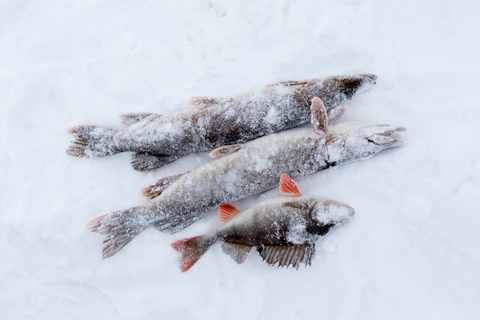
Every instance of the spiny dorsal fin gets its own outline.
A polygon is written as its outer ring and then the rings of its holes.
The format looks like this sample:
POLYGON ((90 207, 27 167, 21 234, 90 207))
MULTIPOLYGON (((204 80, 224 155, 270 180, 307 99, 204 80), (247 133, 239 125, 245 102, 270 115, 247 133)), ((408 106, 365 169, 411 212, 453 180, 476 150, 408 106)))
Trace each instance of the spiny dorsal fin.
POLYGON ((282 174, 280 181, 279 186, 281 192, 291 196, 300 196, 302 195, 298 187, 294 181, 287 175, 286 174, 282 174))
POLYGON ((337 107, 328 111, 327 115, 329 124, 337 120, 338 119, 346 112, 347 108, 344 106, 341 106, 337 107))
MULTIPOLYGON (((141 121, 146 118, 154 114, 152 113, 147 113, 141 112, 139 113, 129 113, 123 114, 120 116, 121 122, 127 126, 130 126, 141 121)), ((162 115, 156 115, 159 117, 162 115)))
POLYGON ((176 175, 168 176, 160 179, 154 184, 142 189, 142 195, 145 197, 152 199, 158 196, 165 190, 175 181, 183 175, 184 174, 178 174, 176 175))
POLYGON ((298 270, 300 263, 304 263, 306 265, 311 265, 311 262, 314 257, 315 253, 315 249, 314 244, 301 244, 299 245, 273 246, 267 246, 261 245, 257 247, 261 257, 267 263, 272 266, 278 263, 277 267, 281 267, 286 266, 287 268, 291 265, 298 270))
POLYGON ((327 126, 327 114, 326 109, 321 99, 317 97, 314 97, 311 104, 311 122, 313 123, 315 131, 319 134, 327 134, 328 131, 327 126))
POLYGON ((235 152, 241 149, 242 148, 242 144, 232 144, 234 145, 229 145, 220 147, 215 149, 209 153, 209 156, 212 158, 217 158, 225 156, 235 152))
POLYGON ((188 102, 190 104, 199 107, 208 107, 215 104, 222 104, 230 101, 233 99, 223 98, 216 98, 201 96, 194 96, 196 97, 191 97, 188 102))
POLYGON ((230 219, 240 213, 241 211, 229 204, 220 204, 218 207, 218 211, 219 221, 224 222, 230 219))
POLYGON ((225 242, 222 245, 222 251, 227 254, 235 261, 239 264, 243 263, 247 257, 249 252, 251 251, 252 246, 248 246, 248 245, 225 242))

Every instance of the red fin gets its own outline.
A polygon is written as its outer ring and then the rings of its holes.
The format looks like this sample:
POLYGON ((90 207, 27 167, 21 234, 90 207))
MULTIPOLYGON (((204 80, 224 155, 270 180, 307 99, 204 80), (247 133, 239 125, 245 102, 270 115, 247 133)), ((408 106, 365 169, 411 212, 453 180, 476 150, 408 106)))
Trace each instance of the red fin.
POLYGON ((182 254, 182 257, 180 266, 182 273, 188 270, 194 265, 213 243, 212 241, 204 241, 202 236, 198 236, 196 237, 188 238, 176 241, 171 244, 174 249, 182 254))
POLYGON ((209 153, 209 156, 213 158, 216 158, 228 155, 229 154, 233 153, 241 149, 243 145, 239 144, 232 144, 234 145, 229 145, 220 147, 215 149, 209 153))
POLYGON ((300 196, 302 195, 298 187, 294 181, 287 175, 286 174, 282 174, 279 185, 280 191, 289 195, 294 196, 300 196))
POLYGON ((219 221, 224 222, 230 219, 240 213, 241 211, 229 204, 220 204, 218 207, 218 211, 219 221))
POLYGON ((201 236, 197 236, 197 237, 186 238, 184 239, 178 240, 174 242, 171 244, 172 248, 176 250, 178 252, 183 253, 192 241, 200 237, 201 236))
POLYGON ((312 101, 311 108, 311 122, 313 123, 315 131, 320 134, 326 134, 328 130, 327 129, 327 114, 326 109, 321 99, 317 97, 314 97, 312 101))

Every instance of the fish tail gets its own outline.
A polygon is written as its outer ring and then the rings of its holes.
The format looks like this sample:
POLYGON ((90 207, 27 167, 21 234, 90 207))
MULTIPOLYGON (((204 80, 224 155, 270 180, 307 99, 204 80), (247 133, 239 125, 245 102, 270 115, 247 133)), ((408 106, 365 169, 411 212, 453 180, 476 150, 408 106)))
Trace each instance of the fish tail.
POLYGON ((159 168, 176 160, 180 157, 176 156, 162 156, 146 153, 137 152, 132 157, 131 163, 134 169, 138 171, 144 172, 153 170, 159 168))
POLYGON ((107 236, 103 243, 104 245, 102 255, 104 259, 112 256, 129 243, 132 239, 146 228, 151 222, 141 214, 145 211, 140 209, 144 207, 134 207, 123 211, 119 211, 98 217, 90 221, 87 225, 87 229, 107 236))
POLYGON ((205 235, 195 237, 182 239, 172 243, 171 245, 174 249, 182 254, 180 266, 181 271, 184 272, 190 269, 200 258, 208 249, 208 248, 215 243, 216 239, 205 235))
POLYGON ((118 130, 94 126, 85 125, 71 128, 68 132, 75 136, 76 140, 72 142, 71 146, 67 149, 66 153, 72 156, 79 157, 100 157, 119 153, 123 151, 120 147, 120 142, 118 136, 118 130))

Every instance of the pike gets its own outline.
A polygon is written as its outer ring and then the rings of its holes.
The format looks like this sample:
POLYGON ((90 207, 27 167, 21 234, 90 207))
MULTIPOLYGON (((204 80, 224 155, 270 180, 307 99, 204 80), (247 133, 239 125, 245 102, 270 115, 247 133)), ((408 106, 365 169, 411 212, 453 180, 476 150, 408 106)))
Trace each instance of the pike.
POLYGON ((312 101, 311 107, 314 130, 310 128, 300 128, 260 138, 243 145, 224 146, 211 152, 214 159, 186 173, 161 179, 155 185, 145 189, 145 195, 156 198, 146 205, 133 207, 126 210, 99 217, 91 221, 87 226, 90 230, 107 236, 104 242, 103 257, 107 258, 116 253, 149 225, 153 224, 158 230, 172 233, 183 229, 206 215, 211 208, 274 188, 283 173, 293 177, 303 176, 354 161, 367 159, 383 150, 402 145, 400 141, 391 136, 394 132, 406 130, 405 128, 388 125, 368 125, 350 121, 338 123, 328 127, 326 123, 327 116, 325 107, 320 99, 316 97, 312 101))
POLYGON ((303 196, 294 181, 284 173, 280 180, 280 191, 290 196, 263 201, 242 212, 231 205, 225 204, 220 205, 218 210, 219 218, 224 224, 204 235, 179 240, 171 244, 174 249, 182 254, 180 267, 182 272, 189 270, 212 245, 218 241, 223 241, 222 248, 223 252, 229 255, 239 264, 244 262, 251 249, 255 247, 266 264, 298 268, 300 264, 310 265, 315 253, 315 242, 328 233, 332 229, 349 220, 354 214, 354 210, 346 204, 316 196, 303 196))
POLYGON ((100 157, 125 152, 136 152, 132 158, 132 166, 139 171, 147 171, 155 169, 188 155, 212 150, 221 146, 246 142, 270 134, 293 128, 309 121, 310 117, 309 103, 315 95, 323 100, 328 111, 340 106, 351 99, 357 93, 375 84, 376 76, 369 74, 364 75, 338 76, 300 81, 288 81, 282 82, 228 98, 193 97, 190 101, 194 108, 167 115, 148 113, 123 114, 121 121, 129 127, 126 131, 87 125, 74 127, 69 131, 76 139, 65 153, 77 157, 100 157))

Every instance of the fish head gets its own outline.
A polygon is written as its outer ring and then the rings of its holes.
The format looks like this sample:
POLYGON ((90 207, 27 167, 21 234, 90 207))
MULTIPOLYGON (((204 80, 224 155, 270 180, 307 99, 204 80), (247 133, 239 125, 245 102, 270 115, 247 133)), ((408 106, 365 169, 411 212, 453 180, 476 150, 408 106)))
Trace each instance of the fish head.
POLYGON ((329 132, 325 137, 324 141, 327 155, 329 162, 339 164, 352 161, 367 159, 379 152, 383 150, 400 146, 403 142, 391 135, 396 132, 402 132, 406 130, 405 127, 388 125, 364 124, 352 121, 348 121, 335 124, 329 128, 329 132))
POLYGON ((343 203, 334 200, 319 198, 317 198, 314 205, 311 218, 312 218, 313 226, 307 231, 320 235, 324 235, 332 228, 347 221, 354 216, 355 212, 353 208, 343 203))
POLYGON ((320 96, 327 110, 327 111, 344 103, 352 99, 354 95, 370 89, 376 82, 377 76, 370 74, 361 74, 359 75, 333 76, 322 79, 314 79, 310 82, 306 90, 308 97, 312 98, 316 96, 320 96))

